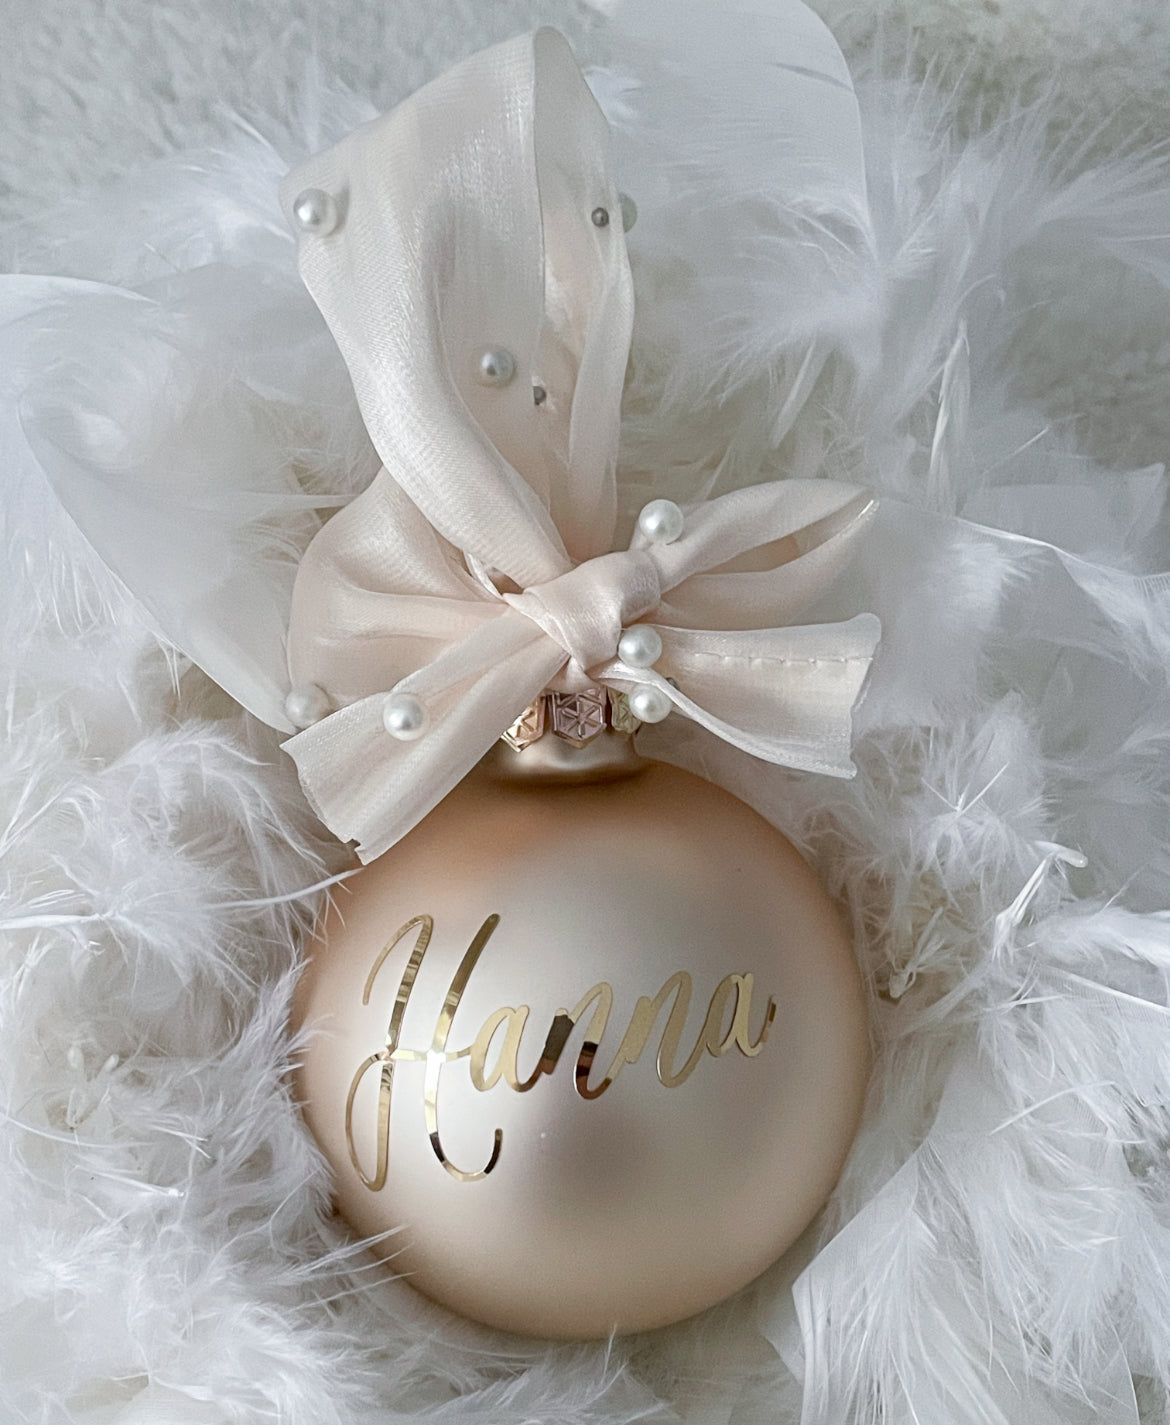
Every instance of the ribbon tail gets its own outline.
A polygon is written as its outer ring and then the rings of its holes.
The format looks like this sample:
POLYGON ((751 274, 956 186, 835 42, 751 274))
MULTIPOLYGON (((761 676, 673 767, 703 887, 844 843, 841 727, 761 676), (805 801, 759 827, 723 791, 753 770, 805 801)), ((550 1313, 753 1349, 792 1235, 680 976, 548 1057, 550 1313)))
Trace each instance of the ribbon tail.
POLYGON ((661 687, 677 710, 730 744, 762 760, 800 770, 848 778, 857 774, 851 758, 852 712, 862 690, 881 633, 879 619, 866 612, 842 623, 726 633, 660 628, 665 652, 654 669, 635 668, 617 661, 595 671, 604 681, 626 689, 644 683, 661 687))
POLYGON ((647 548, 660 572, 661 587, 666 593, 656 617, 659 622, 683 628, 771 628, 793 624, 800 614, 830 589, 850 563, 863 532, 871 524, 879 503, 870 491, 826 480, 778 480, 727 493, 688 513, 685 533, 673 544, 647 548))
POLYGON ((471 769, 504 730, 540 692, 565 661, 565 653, 523 616, 505 610, 498 619, 477 629, 400 683, 394 691, 415 693, 428 709, 429 725, 422 739, 402 742, 386 732, 382 719, 385 692, 349 704, 282 745, 295 761, 302 787, 316 813, 340 839, 355 842, 358 857, 366 864, 382 854, 423 819, 471 769))

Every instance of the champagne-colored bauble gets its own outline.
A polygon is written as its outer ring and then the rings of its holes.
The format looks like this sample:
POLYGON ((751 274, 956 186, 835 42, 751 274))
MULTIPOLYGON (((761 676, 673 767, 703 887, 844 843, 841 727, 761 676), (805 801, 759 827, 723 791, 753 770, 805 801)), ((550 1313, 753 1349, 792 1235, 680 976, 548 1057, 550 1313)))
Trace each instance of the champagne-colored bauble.
POLYGON ((733 796, 680 770, 655 764, 616 780, 575 784, 499 780, 480 768, 386 855, 339 888, 298 993, 297 1019, 317 1030, 305 1049, 297 1086, 310 1126, 334 1170, 339 1211, 363 1235, 394 1231, 378 1248, 417 1288, 459 1313, 500 1328, 544 1336, 586 1338, 656 1327, 691 1315, 745 1285, 784 1252, 823 1204, 839 1173, 859 1117, 868 1064, 866 1015, 852 950, 824 890, 787 840, 733 796))

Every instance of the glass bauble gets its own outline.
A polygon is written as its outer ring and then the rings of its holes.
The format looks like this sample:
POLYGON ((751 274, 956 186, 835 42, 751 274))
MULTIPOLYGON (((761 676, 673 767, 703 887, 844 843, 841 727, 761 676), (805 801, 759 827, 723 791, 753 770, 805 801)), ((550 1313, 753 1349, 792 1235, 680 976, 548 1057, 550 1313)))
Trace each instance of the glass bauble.
POLYGON ((339 887, 298 992, 297 1019, 317 1030, 304 1050, 297 1086, 309 1124, 335 1173, 338 1209, 360 1234, 392 1233, 378 1247, 418 1289, 459 1313, 508 1331, 583 1339, 656 1327, 695 1313, 741 1288, 783 1253, 822 1206, 842 1167, 860 1112, 868 1065, 866 1013, 852 950, 826 893, 789 841, 730 794, 681 770, 653 764, 617 780, 568 784, 502 782, 477 770, 386 855, 339 887))

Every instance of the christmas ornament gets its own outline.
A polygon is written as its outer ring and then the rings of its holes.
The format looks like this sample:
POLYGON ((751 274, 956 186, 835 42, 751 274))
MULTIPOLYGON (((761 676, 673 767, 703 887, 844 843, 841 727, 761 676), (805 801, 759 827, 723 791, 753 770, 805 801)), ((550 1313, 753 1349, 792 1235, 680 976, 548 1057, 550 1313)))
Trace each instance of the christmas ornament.
POLYGON ((790 844, 739 800, 683 771, 655 764, 612 781, 560 784, 473 774, 413 831, 341 891, 301 986, 297 1015, 315 1030, 297 1077, 307 1119, 333 1167, 341 1210, 358 1231, 385 1236, 379 1247, 423 1292, 493 1326, 542 1335, 595 1336, 664 1324, 716 1302, 764 1270, 803 1229, 834 1183, 859 1117, 867 1059, 866 1019, 851 949, 824 892, 790 844))
MULTIPOLYGON (((687 772, 643 764, 631 740, 640 726, 680 714, 753 758, 831 775, 850 776, 851 714, 880 632, 869 612, 838 623, 792 623, 835 584, 876 509, 869 492, 823 479, 770 481, 687 506, 650 498, 620 538, 615 457, 634 306, 625 235, 638 211, 609 175, 607 125, 562 37, 546 28, 475 56, 290 174, 280 190, 303 280, 336 340, 381 471, 323 524, 309 485, 280 493, 285 542, 301 554, 288 588, 285 564, 236 558, 222 512, 265 526, 249 497, 195 499, 189 530, 170 521, 159 540, 128 536, 114 481, 101 494, 56 456, 55 483, 101 553, 144 597, 178 643, 253 711, 284 732, 305 793, 325 824, 370 866, 345 882, 315 940, 294 1020, 306 1038, 297 1082, 306 1117, 334 1170, 340 1209, 417 1287, 457 1310, 506 1329, 572 1337, 654 1327, 696 1312, 750 1281, 802 1232, 831 1189, 856 1127, 866 1075, 867 1029, 852 953, 828 899, 790 844, 750 809, 687 772), (158 550, 183 541, 191 544, 164 574, 158 550)), ((803 172, 861 171, 856 106, 841 55, 811 11, 785 8, 791 83, 820 102, 803 172)))
POLYGON ((544 30, 475 57, 288 177, 283 192, 305 280, 339 344, 384 468, 369 488, 323 527, 302 558, 291 603, 288 717, 303 730, 286 745, 322 818, 374 865, 346 884, 319 936, 297 1011, 311 1031, 298 1080, 307 1118, 335 1171, 340 1208, 425 1293, 482 1321, 513 1330, 578 1337, 657 1326, 697 1311, 750 1281, 797 1237, 829 1192, 855 1129, 865 1077, 866 1025, 853 956, 826 896, 791 846, 750 809, 684 771, 644 767, 629 743, 635 727, 679 711, 749 753, 794 766, 847 775, 850 712, 877 638, 877 619, 864 614, 840 625, 778 628, 832 582, 875 506, 868 493, 818 480, 761 484, 685 510, 662 498, 644 507, 627 548, 615 551, 615 453, 633 309, 621 199, 607 172, 606 125, 561 37, 544 30))

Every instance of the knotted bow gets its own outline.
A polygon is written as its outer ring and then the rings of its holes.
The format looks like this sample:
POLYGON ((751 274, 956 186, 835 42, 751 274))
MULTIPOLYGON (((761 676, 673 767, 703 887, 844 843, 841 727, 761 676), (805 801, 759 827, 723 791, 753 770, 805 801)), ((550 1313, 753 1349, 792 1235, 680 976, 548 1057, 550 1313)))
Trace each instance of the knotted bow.
POLYGON ((634 307, 618 198, 607 171, 608 129, 562 37, 544 29, 475 56, 289 176, 281 196, 300 237, 300 269, 346 360, 369 434, 385 466, 371 485, 323 527, 304 554, 294 589, 287 651, 293 687, 323 689, 334 710, 287 742, 307 794, 327 824, 369 861, 415 825, 469 770, 542 689, 578 690, 595 682, 626 692, 646 683, 662 689, 676 709, 750 754, 792 767, 850 776, 850 716, 880 632, 872 614, 831 625, 782 627, 832 583, 875 505, 866 492, 825 481, 779 481, 737 491, 693 507, 670 543, 637 531, 628 550, 613 552, 618 417, 634 307), (415 741, 395 740, 382 723, 387 695, 412 694, 427 712, 426 732, 415 741), (623 629, 636 622, 653 625, 664 649, 652 668, 628 665, 616 653, 623 629))

